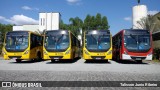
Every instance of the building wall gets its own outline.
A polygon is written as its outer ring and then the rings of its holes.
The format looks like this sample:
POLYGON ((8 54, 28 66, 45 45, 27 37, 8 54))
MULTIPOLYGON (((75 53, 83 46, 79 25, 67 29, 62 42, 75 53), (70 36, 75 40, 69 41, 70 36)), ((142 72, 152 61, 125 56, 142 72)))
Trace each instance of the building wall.
POLYGON ((60 13, 54 13, 50 12, 52 13, 39 13, 39 29, 40 31, 47 30, 59 30, 60 17, 60 13))
POLYGON ((38 31, 39 27, 39 25, 23 25, 23 30, 27 30, 35 32, 38 31))
POLYGON ((39 25, 25 25, 17 26, 13 26, 13 31, 22 30, 34 31, 35 33, 35 31, 38 32, 43 32, 45 30, 59 30, 60 18, 60 16, 61 18, 60 13, 54 13, 50 12, 52 13, 39 13, 39 25))
POLYGON ((13 26, 13 31, 23 30, 23 26, 13 26))
POLYGON ((39 25, 24 25, 20 26, 13 26, 13 31, 20 31, 18 30, 22 31, 26 30, 27 31, 31 31, 35 32, 36 31, 37 32, 39 28, 39 25))

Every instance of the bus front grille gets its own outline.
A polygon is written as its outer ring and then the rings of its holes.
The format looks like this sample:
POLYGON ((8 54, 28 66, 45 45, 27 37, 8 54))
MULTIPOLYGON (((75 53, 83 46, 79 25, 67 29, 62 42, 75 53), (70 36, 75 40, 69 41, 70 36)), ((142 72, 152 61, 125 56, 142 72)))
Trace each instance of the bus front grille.
POLYGON ((91 56, 92 59, 104 59, 106 57, 104 56, 91 56))
POLYGON ((14 59, 20 59, 22 57, 20 56, 9 56, 10 59, 16 58, 14 59))
POLYGON ((135 60, 143 60, 147 58, 145 57, 135 57, 131 56, 132 59, 135 60))
POLYGON ((51 59, 62 59, 64 57, 62 56, 50 56, 51 59))

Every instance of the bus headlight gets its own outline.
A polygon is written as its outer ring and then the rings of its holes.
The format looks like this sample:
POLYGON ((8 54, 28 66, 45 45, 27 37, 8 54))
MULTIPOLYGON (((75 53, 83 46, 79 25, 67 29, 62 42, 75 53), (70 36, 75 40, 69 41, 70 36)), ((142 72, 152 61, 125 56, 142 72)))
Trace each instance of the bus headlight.
POLYGON ((46 55, 48 55, 46 51, 43 50, 43 53, 46 55))
POLYGON ((85 54, 89 55, 89 53, 85 50, 84 49, 85 54))
POLYGON ((24 55, 29 53, 29 50, 27 50, 24 54, 24 55))
POLYGON ((108 55, 112 54, 112 50, 110 50, 107 55, 108 55))
POLYGON ((69 50, 64 54, 69 54, 70 52, 70 50, 69 50))

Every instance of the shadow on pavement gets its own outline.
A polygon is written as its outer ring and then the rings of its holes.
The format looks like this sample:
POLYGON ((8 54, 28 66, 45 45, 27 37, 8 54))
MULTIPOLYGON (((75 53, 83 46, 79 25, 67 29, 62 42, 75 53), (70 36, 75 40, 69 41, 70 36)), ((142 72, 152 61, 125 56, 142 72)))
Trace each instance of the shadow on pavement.
POLYGON ((23 60, 20 62, 16 62, 17 61, 15 60, 12 61, 16 61, 14 62, 9 62, 12 64, 23 64, 32 63, 43 62, 45 60, 23 60))
POLYGON ((108 61, 106 60, 87 60, 83 63, 90 64, 112 64, 108 61))
POLYGON ((141 61, 143 62, 138 62, 134 60, 112 60, 114 61, 121 64, 139 64, 150 65, 148 63, 141 61))
POLYGON ((53 61, 49 60, 51 61, 46 63, 47 64, 62 64, 67 63, 65 64, 69 63, 68 64, 77 62, 79 59, 82 59, 80 58, 76 58, 72 60, 57 60, 53 61))

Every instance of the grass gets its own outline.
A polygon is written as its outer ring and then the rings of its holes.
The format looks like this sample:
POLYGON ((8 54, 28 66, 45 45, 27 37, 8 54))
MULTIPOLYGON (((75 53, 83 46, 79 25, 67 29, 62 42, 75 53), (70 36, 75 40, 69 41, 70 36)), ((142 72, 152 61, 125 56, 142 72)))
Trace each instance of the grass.
POLYGON ((153 61, 151 62, 160 63, 160 60, 158 60, 154 59, 155 60, 151 60, 153 61))

